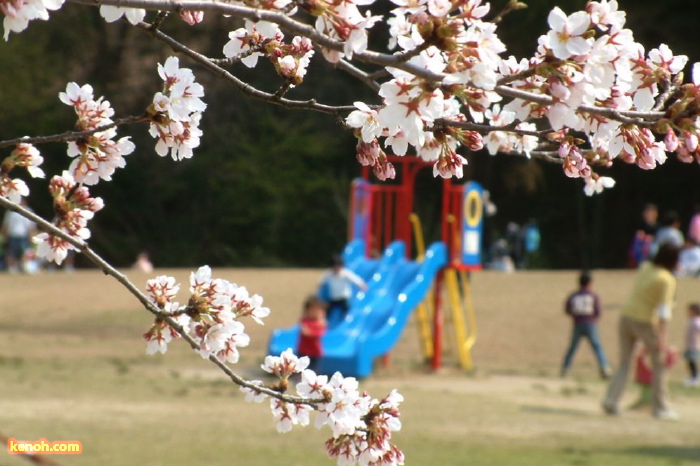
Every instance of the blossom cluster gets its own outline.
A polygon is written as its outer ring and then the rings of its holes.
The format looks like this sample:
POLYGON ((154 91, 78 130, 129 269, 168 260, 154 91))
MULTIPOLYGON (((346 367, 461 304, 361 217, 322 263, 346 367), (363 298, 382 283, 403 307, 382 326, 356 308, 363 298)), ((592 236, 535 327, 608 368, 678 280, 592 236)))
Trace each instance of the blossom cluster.
MULTIPOLYGON (((111 23, 123 18, 133 25, 135 25, 144 20, 146 14, 146 10, 142 8, 135 8, 121 7, 109 5, 100 5, 100 14, 107 22, 111 23)), ((182 11, 179 16, 190 25, 194 25, 201 22, 203 19, 204 13, 201 11, 182 11)))
MULTIPOLYGON (((291 29, 304 32, 287 43, 273 16, 262 20, 244 19, 244 27, 231 31, 223 54, 253 68, 261 56, 269 59, 277 72, 292 86, 302 83, 314 51, 312 41, 317 39, 325 58, 334 63, 356 59, 382 65, 387 73, 364 75, 377 88, 377 103, 354 102, 356 109, 347 115, 345 123, 356 130, 358 159, 384 180, 396 174, 384 153, 385 149, 396 155, 414 154, 434 164, 434 175, 443 177, 462 176, 466 152, 487 148, 492 155, 498 152, 553 155, 559 152, 555 142, 546 135, 551 131, 572 135, 589 170, 575 172, 588 186, 600 176, 594 172, 616 158, 648 170, 665 161, 667 152, 675 152, 682 162, 699 161, 698 142, 697 80, 681 86, 677 83, 688 60, 686 56, 676 55, 665 44, 647 51, 625 26, 626 16, 615 0, 589 1, 584 10, 568 14, 556 6, 547 17, 549 30, 538 39, 537 51, 530 59, 506 56, 506 47, 499 37, 496 23, 488 20, 491 5, 480 0, 392 0, 394 7, 386 18, 369 11, 375 0, 306 1, 294 6, 289 0, 247 0, 245 6, 279 13, 302 27, 298 12, 315 17, 314 33, 299 26, 291 29), (388 49, 397 51, 392 55, 368 51, 369 31, 381 20, 389 27, 388 49)), ((198 125, 203 108, 201 86, 195 83, 190 71, 180 68, 172 57, 158 70, 166 83, 164 91, 156 95, 150 110, 151 134, 158 139, 156 152, 179 159, 190 157, 201 135, 198 125)), ((46 10, 61 7, 57 0, 4 0, 0 5, 5 16, 5 33, 22 31, 30 19, 46 19, 46 10)), ((110 22, 123 17, 136 25, 146 16, 146 9, 102 4, 100 13, 110 22)), ((202 21, 202 11, 180 10, 180 16, 192 26, 202 21)), ((519 8, 518 2, 509 2, 506 10, 519 8)), ((564 172, 571 175, 571 163, 564 163, 564 172)))
MULTIPOLYGON (((104 207, 103 199, 91 197, 88 188, 78 184, 70 172, 64 171, 61 176, 54 176, 49 182, 49 190, 52 197, 55 216, 52 223, 60 230, 69 236, 79 240, 88 240, 92 234, 87 227, 87 222, 92 219, 95 213, 104 207)), ((70 250, 77 250, 79 249, 65 239, 50 232, 44 232, 34 236, 33 241, 37 246, 37 256, 61 264, 70 250)))
MULTIPOLYGON (((238 362, 240 356, 238 348, 247 346, 250 340, 240 319, 244 317, 250 317, 262 326, 263 320, 271 311, 262 305, 262 298, 256 294, 251 296, 245 287, 240 286, 223 279, 213 279, 209 266, 203 266, 190 275, 189 300, 183 307, 175 300, 180 288, 173 277, 159 276, 147 282, 146 291, 150 299, 164 315, 172 318, 199 345, 198 352, 204 358, 208 358, 212 354, 224 361, 232 363, 238 362)), ((169 342, 180 335, 178 331, 170 326, 162 317, 156 317, 152 326, 144 335, 147 345, 147 354, 165 353, 169 342)))
POLYGON ((229 58, 238 58, 245 66, 252 68, 256 66, 259 57, 268 56, 279 75, 286 79, 293 85, 300 84, 306 74, 311 58, 314 53, 312 42, 307 38, 295 36, 290 44, 283 43, 284 35, 276 24, 265 21, 253 22, 245 19, 245 27, 229 32, 229 41, 223 46, 223 54, 229 58))
POLYGON ((169 152, 174 161, 191 158, 193 154, 193 149, 199 146, 202 133, 199 127, 202 112, 206 109, 206 105, 201 99, 204 94, 204 88, 196 81, 193 73, 189 68, 179 68, 179 61, 177 57, 169 57, 163 65, 158 64, 158 74, 164 82, 163 91, 156 93, 148 112, 150 116, 150 133, 157 141, 155 149, 160 156, 166 156, 169 152))
MULTIPOLYGON (((330 457, 337 459, 339 465, 404 465, 404 456, 400 449, 390 442, 392 433, 401 429, 399 405, 404 399, 395 389, 386 397, 380 400, 374 399, 367 394, 359 391, 358 381, 351 377, 344 377, 336 371, 330 378, 308 369, 309 357, 297 358, 289 348, 279 356, 267 356, 262 366, 263 370, 279 378, 281 382, 276 388, 282 391, 286 390, 290 377, 300 373, 300 380, 296 385, 296 393, 309 402, 305 404, 285 401, 275 398, 270 398, 270 405, 279 432, 288 432, 296 425, 305 426, 310 424, 310 416, 313 410, 317 411, 315 422, 317 429, 327 425, 332 431, 332 437, 326 441, 326 450, 330 457)), ((241 387, 248 401, 261 402, 268 396, 253 387, 263 385, 262 381, 253 381, 250 387, 241 387)))
MULTIPOLYGON (((270 407, 279 432, 289 432, 294 425, 310 425, 311 413, 317 411, 315 425, 319 428, 327 426, 334 432, 325 445, 329 456, 338 459, 338 464, 399 465, 405 461, 401 450, 390 442, 392 433, 401 429, 399 406, 404 398, 395 390, 382 400, 373 399, 366 393, 360 393, 357 379, 336 373, 330 378, 308 369, 309 357, 297 358, 289 348, 279 356, 267 356, 261 366, 264 371, 278 378, 280 382, 272 387, 277 393, 286 393, 293 376, 301 374, 296 389, 299 401, 292 402, 276 397, 270 397, 270 407)), ((176 301, 180 286, 172 276, 158 276, 146 282, 146 295, 162 314, 156 317, 151 327, 143 336, 147 343, 146 350, 148 354, 165 353, 170 342, 184 332, 198 344, 198 351, 203 358, 214 356, 225 362, 236 363, 239 359, 239 348, 248 346, 249 338, 240 319, 248 316, 261 325, 271 311, 262 305, 262 298, 258 295, 250 295, 246 289, 226 280, 212 278, 210 267, 204 265, 190 275, 189 298, 185 306, 176 301)), ((261 402, 270 396, 256 387, 265 387, 261 380, 253 380, 240 388, 246 393, 246 401, 261 402)))
POLYGON ((9 156, 5 158, 0 166, 0 195, 15 203, 19 203, 22 197, 26 196, 30 193, 28 187, 22 179, 9 177, 11 170, 16 167, 25 167, 32 178, 44 178, 45 175, 40 166, 43 162, 43 158, 38 151, 32 144, 24 143, 19 143, 9 156))
MULTIPOLYGON (((551 129, 580 134, 593 150, 564 146, 558 153, 566 152, 564 167, 566 175, 584 178, 587 194, 593 181, 597 189, 613 185, 594 173, 590 165, 594 161, 603 167, 616 157, 649 170, 666 159, 664 149, 677 150, 682 159, 697 148, 694 140, 684 135, 699 131, 691 126, 681 137, 691 144, 674 146, 656 140, 651 129, 623 122, 595 112, 596 107, 619 111, 652 111, 662 85, 667 87, 688 62, 686 56, 675 56, 665 44, 645 54, 643 47, 634 41, 632 32, 624 27, 625 13, 618 10, 616 1, 589 2, 586 10, 567 15, 560 8, 554 8, 547 19, 551 30, 539 38, 537 54, 529 60, 499 57, 506 49, 496 34, 496 25, 482 20, 490 7, 479 0, 458 3, 431 1, 408 4, 395 0, 397 6, 390 21, 392 38, 389 45, 409 51, 422 46, 423 51, 407 63, 431 73, 429 79, 401 70, 389 69, 394 78, 381 86, 382 105, 373 109, 359 102, 345 122, 357 129, 362 142, 369 143, 379 136, 386 137, 385 144, 400 155, 406 152, 405 138, 424 159, 436 161, 434 172, 444 177, 461 174, 463 161, 455 162, 454 152, 465 140, 451 134, 441 137, 440 151, 425 150, 435 145, 430 129, 436 121, 468 121, 479 124, 486 119, 493 128, 486 137, 486 146, 491 154, 498 152, 519 152, 528 154, 537 149, 539 138, 531 135, 536 129, 535 121, 545 118, 551 129), (510 89, 522 91, 522 95, 502 104, 504 93, 498 87, 498 82, 508 82, 510 89), (443 75, 442 86, 431 85, 430 79, 443 75), (396 135, 402 133, 397 147, 396 135), (581 111, 584 106, 594 111, 581 111)), ((674 124, 669 122, 667 133, 671 139, 675 134, 674 124)), ((469 150, 479 150, 476 143, 469 150)))
POLYGON ((73 82, 66 86, 66 91, 59 94, 60 100, 65 104, 73 107, 78 117, 76 124, 76 131, 91 133, 77 140, 68 142, 68 155, 74 158, 69 169, 76 182, 91 185, 97 184, 100 179, 109 181, 116 169, 124 167, 126 163, 123 156, 130 154, 136 149, 128 136, 115 141, 117 133, 113 123, 114 110, 108 101, 101 97, 95 101, 93 94, 93 88, 88 84, 80 86, 73 82))

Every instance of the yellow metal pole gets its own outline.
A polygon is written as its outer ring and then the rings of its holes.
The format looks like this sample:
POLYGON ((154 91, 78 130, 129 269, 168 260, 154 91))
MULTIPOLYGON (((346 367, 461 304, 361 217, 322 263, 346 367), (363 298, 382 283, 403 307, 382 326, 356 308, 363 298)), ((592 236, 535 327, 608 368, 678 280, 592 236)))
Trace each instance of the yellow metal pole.
POLYGON ((464 317, 463 300, 462 302, 457 272, 453 267, 446 271, 446 282, 450 299, 451 313, 457 346, 457 350, 460 366, 466 370, 472 370, 473 366, 469 349, 468 344, 466 325, 464 317))
POLYGON ((462 294, 464 301, 464 306, 466 313, 466 317, 467 323, 466 327, 467 331, 467 337, 464 343, 464 350, 469 356, 471 362, 471 351, 477 340, 477 325, 471 292, 471 287, 470 280, 465 271, 461 271, 462 294))
MULTIPOLYGON (((433 356, 432 330, 430 323, 432 320, 432 299, 433 293, 432 289, 427 295, 426 299, 416 308, 416 315, 419 331, 420 344, 424 356, 426 360, 430 360, 433 356)), ((425 244, 419 217, 414 213, 410 213, 409 218, 412 225, 417 255, 416 260, 420 262, 424 260, 425 254, 425 244)))
MULTIPOLYGON (((469 281, 467 277, 466 272, 462 270, 458 272, 455 268, 450 268, 448 271, 449 278, 446 279, 450 301, 451 312, 457 345, 457 350, 460 366, 466 370, 473 370, 473 361, 471 355, 471 351, 476 341, 476 320, 472 303, 469 281)), ((449 215, 447 219, 453 230, 453 237, 457 247, 459 239, 459 235, 457 229, 456 219, 453 215, 449 215)))

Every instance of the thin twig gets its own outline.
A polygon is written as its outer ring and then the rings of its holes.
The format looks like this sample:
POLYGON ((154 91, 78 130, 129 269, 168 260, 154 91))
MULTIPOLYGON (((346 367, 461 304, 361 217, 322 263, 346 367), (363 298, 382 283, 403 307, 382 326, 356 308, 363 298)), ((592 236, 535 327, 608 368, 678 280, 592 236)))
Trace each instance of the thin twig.
POLYGON ((652 109, 652 111, 658 111, 662 110, 666 103, 679 89, 682 83, 682 79, 678 79, 682 74, 675 76, 673 82, 669 83, 667 88, 662 94, 658 96, 656 103, 652 109))
MULTIPOLYGON (((100 5, 108 5, 169 11, 212 11, 257 21, 263 20, 277 23, 281 29, 287 32, 309 38, 312 42, 331 50, 340 51, 344 50, 344 42, 329 37, 317 31, 312 26, 298 21, 280 12, 256 9, 244 6, 212 1, 182 0, 99 0, 100 5)), ((175 50, 187 55, 253 97, 272 102, 291 108, 305 108, 328 113, 336 113, 340 111, 351 111, 353 107, 334 107, 318 104, 314 100, 304 101, 295 101, 284 99, 276 101, 272 98, 273 94, 260 91, 234 77, 217 66, 205 57, 158 31, 147 31, 157 38, 167 43, 175 50)), ((368 50, 363 52, 355 52, 352 57, 356 60, 386 67, 392 67, 403 70, 429 82, 441 83, 446 76, 444 73, 437 73, 416 64, 402 61, 401 55, 390 55, 368 50)), ((601 115, 628 124, 634 124, 644 127, 653 127, 655 120, 663 116, 662 112, 623 111, 604 107, 581 105, 571 110, 601 115)), ((533 93, 498 84, 493 91, 503 96, 521 99, 543 105, 551 105, 555 100, 547 95, 533 93)), ((94 5, 93 0, 67 0, 70 2, 94 5)), ((149 30, 145 22, 138 26, 149 30)))
POLYGON ((8 147, 22 143, 33 144, 40 144, 54 142, 65 142, 78 140, 99 132, 102 132, 121 125, 143 122, 149 119, 144 116, 133 116, 118 119, 108 125, 104 125, 94 129, 85 131, 69 131, 62 133, 48 136, 28 137, 17 138, 12 140, 0 141, 0 148, 8 147))
POLYGON ((379 83, 372 78, 372 75, 365 72, 356 67, 346 60, 340 59, 336 64, 335 62, 335 67, 346 72, 352 76, 358 79, 367 85, 375 91, 379 91, 380 87, 379 83))
POLYGON ((527 8, 527 6, 525 3, 514 0, 510 0, 504 7, 491 21, 495 24, 500 23, 505 15, 509 13, 520 9, 527 8))
POLYGON ((179 52, 187 56, 207 69, 211 72, 232 84, 242 92, 254 98, 289 108, 307 109, 329 114, 336 114, 340 112, 348 112, 356 109, 352 106, 331 106, 317 103, 315 99, 302 101, 276 97, 275 94, 262 91, 239 79, 224 69, 214 63, 207 57, 189 48, 167 35, 159 31, 154 31, 150 30, 147 23, 141 22, 137 26, 151 35, 170 46, 174 51, 179 52))

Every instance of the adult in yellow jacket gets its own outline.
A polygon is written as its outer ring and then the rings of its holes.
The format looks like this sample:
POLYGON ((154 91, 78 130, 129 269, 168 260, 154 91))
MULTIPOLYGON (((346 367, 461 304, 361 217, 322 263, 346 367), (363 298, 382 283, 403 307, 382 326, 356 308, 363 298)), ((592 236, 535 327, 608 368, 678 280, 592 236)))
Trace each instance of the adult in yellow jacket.
POLYGON ((603 403, 603 408, 606 413, 612 415, 619 414, 619 402, 626 386, 632 364, 635 346, 639 341, 645 346, 652 362, 652 413, 656 418, 672 420, 677 418, 676 413, 671 410, 667 402, 667 391, 664 375, 664 356, 666 348, 667 325, 670 319, 676 288, 676 280, 674 273, 678 263, 679 248, 670 242, 660 245, 652 261, 643 263, 637 272, 632 292, 622 311, 619 323, 620 357, 619 367, 612 379, 603 403))

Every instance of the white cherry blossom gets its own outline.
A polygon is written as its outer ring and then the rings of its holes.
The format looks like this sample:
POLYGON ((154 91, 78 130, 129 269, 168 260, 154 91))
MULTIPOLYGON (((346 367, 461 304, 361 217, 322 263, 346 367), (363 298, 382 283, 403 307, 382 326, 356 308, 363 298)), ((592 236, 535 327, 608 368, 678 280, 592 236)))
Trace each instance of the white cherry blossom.
POLYGON ((108 22, 115 22, 124 16, 130 24, 135 25, 144 20, 146 14, 146 10, 137 8, 126 8, 108 5, 100 5, 100 15, 108 22))
POLYGON ((574 55, 582 55, 586 53, 590 50, 592 41, 583 37, 582 34, 587 30, 590 25, 590 16, 584 11, 580 11, 567 16, 559 7, 555 7, 550 13, 548 17, 548 23, 551 29, 545 37, 544 44, 551 49, 555 57, 562 59, 567 59, 574 55))

